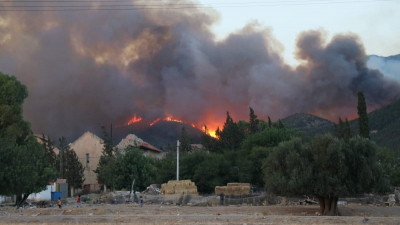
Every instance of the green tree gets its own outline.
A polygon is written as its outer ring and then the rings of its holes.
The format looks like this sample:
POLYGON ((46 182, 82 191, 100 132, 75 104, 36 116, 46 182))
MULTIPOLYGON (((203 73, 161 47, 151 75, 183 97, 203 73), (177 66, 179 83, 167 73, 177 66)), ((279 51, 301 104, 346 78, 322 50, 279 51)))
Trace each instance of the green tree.
POLYGON ((182 125, 181 133, 179 141, 179 148, 180 154, 186 154, 186 153, 191 151, 191 141, 189 135, 186 130, 184 125, 183 127, 182 125))
POLYGON ((278 123, 278 128, 281 129, 285 129, 285 127, 279 118, 278 123))
POLYGON ((300 132, 294 129, 281 129, 273 127, 271 129, 267 129, 261 132, 255 133, 256 134, 250 136, 242 142, 242 149, 249 152, 252 148, 257 146, 264 147, 275 147, 281 142, 289 140, 294 137, 302 137, 305 135, 300 132))
POLYGON ((176 165, 177 167, 176 158, 176 151, 171 150, 167 152, 165 157, 161 159, 156 159, 154 162, 154 166, 157 168, 156 183, 160 184, 162 183, 166 183, 170 180, 172 180, 176 179, 176 165))
POLYGON ((244 136, 243 132, 239 129, 237 125, 230 116, 228 111, 227 114, 226 120, 224 124, 223 130, 219 132, 219 139, 223 149, 226 150, 236 150, 241 147, 240 146, 244 136))
POLYGON ((396 187, 400 186, 400 153, 391 149, 387 148, 378 148, 377 154, 378 162, 381 166, 383 170, 383 176, 389 180, 391 185, 391 186, 396 187))
POLYGON ((272 128, 250 135, 247 139, 243 141, 241 150, 239 152, 237 158, 241 158, 237 162, 239 180, 240 182, 251 183, 251 184, 259 187, 263 187, 264 183, 262 170, 262 166, 264 161, 268 156, 272 148, 277 146, 280 142, 287 141, 294 137, 301 136, 303 134, 293 129, 280 129, 273 127, 272 128))
POLYGON ((156 169, 151 162, 151 158, 145 157, 140 149, 132 146, 128 146, 123 153, 116 153, 116 161, 113 172, 114 175, 113 180, 113 186, 118 189, 124 189, 131 190, 132 181, 135 180, 135 187, 139 189, 139 190, 143 190, 151 184, 154 183, 157 175, 156 169))
POLYGON ((0 163, 0 195, 16 195, 16 206, 19 207, 23 204, 31 193, 35 193, 44 190, 51 180, 56 178, 56 172, 48 162, 45 157, 45 151, 43 147, 31 133, 29 123, 23 120, 22 111, 22 105, 25 99, 28 95, 26 87, 19 82, 14 76, 9 76, 0 72, 0 163))
POLYGON ((263 175, 262 168, 263 162, 268 156, 272 148, 256 146, 249 151, 243 151, 243 148, 239 153, 239 158, 242 160, 238 160, 238 176, 239 182, 250 183, 254 186, 260 187, 264 187, 263 175))
POLYGON ((25 143, 26 138, 31 134, 29 123, 23 120, 22 111, 22 105, 25 99, 28 95, 26 87, 19 82, 14 76, 9 76, 0 72, 0 138, 4 138, 9 140, 13 143, 22 144, 20 143, 25 143))
POLYGON ((249 129, 250 127, 249 131, 250 129, 250 134, 253 134, 257 132, 258 131, 258 127, 259 121, 257 118, 258 117, 254 114, 254 110, 250 107, 248 108, 250 109, 249 120, 250 125, 249 129))
MULTIPOLYGON (((195 174, 197 169, 199 169, 200 166, 203 161, 208 160, 209 153, 205 151, 201 150, 196 150, 184 156, 180 161, 180 178, 184 180, 187 179, 192 180, 195 174)), ((175 166, 175 171, 176 169, 176 164, 175 166)))
POLYGON ((225 159, 225 154, 209 153, 207 155, 207 159, 199 163, 199 165, 196 170, 193 176, 193 181, 195 182, 199 192, 202 193, 213 193, 215 190, 215 186, 220 186, 225 185, 232 180, 230 176, 229 170, 231 167, 230 161, 225 159))
POLYGON ((335 123, 335 136, 346 141, 347 141, 353 136, 352 131, 348 120, 346 117, 345 123, 339 116, 339 122, 338 127, 335 123))
POLYGON ((0 176, 1 182, 0 187, 0 195, 8 195, 6 196, 16 195, 16 205, 18 209, 26 200, 30 194, 39 192, 45 190, 50 181, 57 177, 57 173, 47 161, 44 156, 45 154, 43 146, 37 142, 36 137, 31 136, 24 142, 26 143, 17 146, 8 140, 0 139, 0 151, 1 159, 0 176))
POLYGON ((74 150, 70 148, 70 147, 65 138, 63 137, 62 137, 59 139, 60 143, 59 148, 63 153, 62 159, 63 163, 63 171, 60 171, 60 156, 57 157, 57 161, 56 168, 60 174, 64 174, 62 178, 67 179, 68 186, 70 187, 81 188, 84 181, 84 168, 82 164, 79 160, 74 150))
MULTIPOLYGON (((249 134, 250 136, 250 123, 246 121, 242 120, 239 120, 236 124, 239 131, 243 135, 242 140, 246 138, 249 134)), ((259 124, 260 123, 257 123, 257 127, 259 124)), ((257 129, 259 128, 258 126, 257 129)))
POLYGON ((269 116, 268 117, 268 127, 271 128, 272 128, 272 122, 269 116))
POLYGON ((358 104, 357 108, 359 117, 358 119, 359 125, 359 135, 366 138, 370 139, 369 130, 369 123, 367 111, 367 107, 364 95, 362 91, 358 92, 358 104))
POLYGON ((97 174, 97 179, 100 184, 103 184, 112 188, 113 180, 115 174, 114 173, 115 159, 114 154, 115 156, 115 151, 113 147, 112 141, 109 135, 104 126, 102 126, 103 136, 102 140, 103 148, 102 154, 100 157, 98 166, 94 172, 97 174))
POLYGON ((204 126, 204 132, 201 136, 201 143, 205 149, 206 149, 211 152, 221 152, 220 146, 218 144, 218 140, 210 136, 208 130, 207 126, 204 126))
POLYGON ((368 192, 383 192, 387 190, 388 184, 387 180, 382 178, 382 173, 375 157, 376 147, 374 143, 367 139, 358 136, 350 139, 348 143, 330 135, 316 136, 311 145, 305 143, 299 138, 295 138, 289 141, 283 142, 273 149, 264 164, 264 178, 267 191, 271 193, 288 196, 308 194, 316 196, 319 201, 321 214, 326 215, 339 215, 337 204, 339 197, 352 196, 368 192))
POLYGON ((45 157, 49 164, 55 167, 56 165, 56 154, 54 150, 56 149, 56 147, 50 138, 50 137, 43 135, 42 135, 41 139, 40 137, 43 146, 45 150, 45 157))

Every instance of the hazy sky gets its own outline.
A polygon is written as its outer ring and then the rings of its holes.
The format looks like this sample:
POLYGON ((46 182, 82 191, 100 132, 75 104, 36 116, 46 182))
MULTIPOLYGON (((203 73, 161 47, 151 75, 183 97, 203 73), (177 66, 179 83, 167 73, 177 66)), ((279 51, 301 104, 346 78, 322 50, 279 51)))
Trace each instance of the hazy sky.
POLYGON ((247 23, 256 21, 262 25, 272 29, 272 33, 282 44, 284 48, 284 56, 288 63, 293 64, 298 64, 294 58, 295 42, 298 34, 302 31, 312 29, 324 29, 329 37, 335 34, 352 32, 358 35, 364 43, 367 54, 375 54, 385 56, 400 54, 400 1, 396 0, 389 1, 375 0, 288 0, 281 1, 275 0, 269 0, 265 1, 259 0, 248 1, 244 0, 232 0, 228 1, 220 0, 197 0, 200 2, 215 9, 220 15, 219 23, 215 24, 213 28, 218 39, 222 39, 232 32, 242 27, 247 23))

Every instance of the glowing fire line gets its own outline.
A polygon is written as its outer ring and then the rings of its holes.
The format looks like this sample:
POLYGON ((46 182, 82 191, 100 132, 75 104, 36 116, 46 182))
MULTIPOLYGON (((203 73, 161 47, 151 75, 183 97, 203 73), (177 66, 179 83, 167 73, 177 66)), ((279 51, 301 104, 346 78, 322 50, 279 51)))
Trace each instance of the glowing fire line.
POLYGON ((141 117, 136 115, 135 113, 134 116, 127 124, 128 125, 130 125, 137 122, 141 121, 143 119, 141 117))
MULTIPOLYGON (((181 120, 175 119, 169 116, 163 119, 159 118, 158 118, 149 124, 149 126, 153 126, 155 124, 160 121, 165 121, 176 122, 180 123, 187 124, 191 125, 193 128, 197 128, 195 124, 191 123, 191 124, 185 122, 181 120)), ((142 117, 138 116, 135 113, 133 117, 127 124, 128 125, 132 125, 130 124, 136 123, 143 120, 142 117)), ((209 130, 205 131, 203 126, 203 131, 205 132, 212 137, 216 138, 216 136, 215 131, 209 130)))

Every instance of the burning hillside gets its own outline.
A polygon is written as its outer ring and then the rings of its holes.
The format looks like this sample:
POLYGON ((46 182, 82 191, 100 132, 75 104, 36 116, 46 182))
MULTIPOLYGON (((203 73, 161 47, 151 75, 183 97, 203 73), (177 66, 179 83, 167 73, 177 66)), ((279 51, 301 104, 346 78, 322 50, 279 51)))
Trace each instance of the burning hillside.
MULTIPOLYGON (((152 126, 160 122, 165 121, 179 123, 185 126, 186 127, 190 126, 206 133, 211 136, 215 138, 216 136, 214 131, 205 130, 205 126, 196 126, 195 124, 186 122, 182 120, 177 119, 171 116, 168 116, 163 119, 159 118, 158 118, 150 123, 149 122, 149 126, 152 126)), ((129 126, 135 123, 137 123, 143 120, 142 117, 138 116, 135 113, 134 116, 132 118, 125 126, 129 126)))
MULTIPOLYGON (((146 121, 148 127, 154 121, 159 124, 170 114, 199 128, 206 124, 211 132, 223 124, 227 110, 235 121, 248 118, 248 106, 252 107, 261 120, 269 116, 274 120, 298 112, 318 112, 319 116, 332 119, 356 114, 357 91, 364 91, 370 110, 389 102, 400 95, 400 85, 398 81, 386 78, 376 70, 369 70, 364 63, 366 56, 363 44, 357 36, 350 34, 339 34, 328 40, 323 30, 304 31, 298 35, 296 57, 302 62, 295 69, 286 64, 282 56, 283 47, 274 37, 270 29, 255 23, 251 23, 227 36, 224 40, 216 41, 211 28, 218 19, 217 12, 208 8, 194 8, 183 10, 144 9, 136 6, 137 2, 133 0, 133 10, 98 11, 85 13, 79 12, 48 11, 39 13, 29 12, 22 13, 5 11, 0 14, 0 65, 3 72, 14 75, 28 87, 29 95, 24 105, 24 118, 30 122, 35 133, 50 134, 56 138, 64 135, 70 137, 91 130, 96 130, 100 126, 123 120, 135 114, 140 115, 129 119, 129 124, 137 126, 146 121)), ((86 2, 90 7, 97 8, 96 2, 86 2)), ((37 2, 38 7, 45 6, 47 2, 37 2)), ((168 4, 173 1, 163 1, 158 4, 168 4)), ((8 5, 17 6, 17 2, 9 2, 8 5)))

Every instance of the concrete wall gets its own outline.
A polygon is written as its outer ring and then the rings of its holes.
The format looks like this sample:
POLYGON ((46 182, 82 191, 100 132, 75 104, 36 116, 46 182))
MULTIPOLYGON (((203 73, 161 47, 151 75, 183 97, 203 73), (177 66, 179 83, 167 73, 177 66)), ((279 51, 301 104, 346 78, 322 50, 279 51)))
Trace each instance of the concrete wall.
POLYGON ((51 199, 51 192, 56 190, 56 184, 52 185, 47 185, 45 190, 41 192, 32 194, 28 197, 28 200, 35 201, 50 201, 51 199))
POLYGON ((0 203, 11 203, 15 202, 15 196, 0 196, 0 203))
MULTIPOLYGON (((33 201, 50 201, 51 199, 51 192, 56 190, 56 188, 55 184, 53 185, 48 185, 46 186, 46 190, 44 190, 38 193, 36 193, 29 195, 28 200, 33 201)), ((0 196, 0 203, 1 203, 15 202, 15 198, 13 195, 12 197, 6 196, 0 196)))
POLYGON ((100 185, 98 183, 97 178, 97 174, 93 171, 97 168, 99 161, 100 157, 102 154, 103 144, 101 143, 102 141, 99 137, 90 132, 86 132, 79 138, 74 142, 70 146, 76 153, 80 161, 85 168, 84 175, 85 180, 83 184, 84 188, 89 186, 91 191, 96 191, 100 189, 100 185), (87 162, 86 154, 89 154, 89 162, 87 162))

